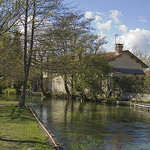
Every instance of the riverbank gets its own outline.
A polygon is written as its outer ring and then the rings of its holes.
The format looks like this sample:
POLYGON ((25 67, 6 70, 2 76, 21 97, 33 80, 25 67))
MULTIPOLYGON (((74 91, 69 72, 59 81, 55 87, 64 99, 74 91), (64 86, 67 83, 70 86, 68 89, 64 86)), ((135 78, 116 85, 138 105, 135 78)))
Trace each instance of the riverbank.
MULTIPOLYGON (((109 120, 113 121, 118 124, 121 123, 122 126, 127 126, 126 121, 132 122, 135 117, 135 122, 139 116, 139 122, 143 123, 143 118, 141 121, 139 115, 144 114, 148 116, 150 115, 143 108, 136 112, 136 109, 139 110, 139 108, 133 108, 134 106, 137 107, 137 103, 132 101, 119 99, 112 98, 110 99, 105 99, 97 101, 93 101, 89 102, 78 100, 71 101, 71 100, 56 99, 52 99, 47 98, 41 100, 41 97, 32 97, 32 103, 37 105, 31 105, 33 109, 38 115, 43 116, 39 119, 43 122, 43 119, 47 119, 45 125, 48 130, 54 133, 59 142, 65 144, 62 146, 67 147, 67 142, 69 149, 81 149, 81 145, 85 149, 90 149, 97 145, 105 142, 97 139, 102 136, 92 137, 93 133, 97 134, 103 133, 103 131, 109 135, 111 130, 105 130, 105 126, 103 129, 105 122, 107 126, 109 120), (54 127, 57 132, 54 132, 54 130, 47 125, 54 127), (61 141, 59 138, 60 135, 56 134, 61 132, 61 141), (118 105, 126 105, 130 107, 123 107, 118 105), (108 104, 104 105, 99 104, 104 103, 104 102, 108 104), (100 126, 102 130, 98 130, 100 126), (50 117, 52 120, 49 122, 50 117), (125 116, 129 114, 129 117, 125 116), (132 114, 134 117, 130 117, 132 114), (110 118, 107 121, 106 118, 110 118), (71 122, 71 128, 69 127, 71 122), (97 142, 96 145, 93 143, 97 142), (64 122, 64 127, 62 126, 64 122), (65 125, 69 125, 68 127, 65 125), (51 117, 49 116, 54 115, 51 117), (71 112, 71 114, 68 113, 71 112), (91 129, 97 129, 95 130, 91 129)), ((31 145, 26 141, 30 141, 29 136, 24 140, 19 137, 22 136, 18 131, 13 132, 13 134, 10 138, 6 133, 11 131, 16 126, 16 128, 22 127, 22 124, 20 124, 25 118, 25 124, 31 128, 29 122, 28 124, 28 115, 32 118, 35 122, 38 129, 39 127, 36 121, 28 110, 29 114, 24 116, 23 116, 24 112, 24 108, 23 110, 16 106, 19 102, 12 102, 7 99, 13 99, 15 100, 20 98, 16 97, 4 97, 8 100, 4 101, 0 101, 0 117, 4 120, 0 120, 2 127, 0 127, 0 149, 4 150, 11 149, 27 150, 44 149, 49 149, 51 148, 46 148, 42 146, 34 147, 36 143, 35 143, 34 139, 40 136, 36 134, 31 141, 34 141, 33 147, 27 147, 31 145), (10 124, 6 124, 6 122, 10 122, 13 123, 14 121, 21 125, 15 125, 10 128, 10 124), (4 112, 8 112, 6 116, 11 121, 2 122, 7 119, 3 119, 4 112), (6 108, 7 103, 13 103, 13 105, 6 108), (11 147, 12 142, 16 146, 17 142, 19 145, 16 147, 11 147), (11 142, 3 141, 3 139, 11 140, 11 142), (20 147, 26 142, 27 146, 20 147), (3 129, 6 125, 7 130, 3 131, 3 129), (22 115, 23 118, 24 119, 19 119, 22 115), (15 134, 19 135, 17 139, 15 134), (9 148, 6 147, 7 144, 9 144, 9 148), (5 111, 3 110, 5 107, 5 111), (19 121, 17 119, 16 121, 17 117, 19 121)), ((33 134, 33 131, 24 132, 29 129, 21 129, 24 133, 23 136, 29 133, 33 134)), ((44 143, 47 143, 48 136, 44 141, 44 143)), ((115 138, 117 130, 111 133, 111 134, 115 133, 115 138)), ((123 127, 121 132, 124 131, 124 127, 123 127)), ((37 142, 41 142, 40 138, 37 142)), ((120 139, 120 136, 117 138, 120 139)), ((120 133, 120 127, 119 130, 120 133)))
MULTIPOLYGON (((76 100, 90 102, 106 103, 108 104, 115 105, 121 105, 125 106, 136 107, 144 109, 148 111, 149 113, 150 111, 150 103, 149 101, 145 102, 147 101, 133 100, 122 98, 102 98, 95 100, 90 99, 82 100, 82 98, 76 96, 75 99, 76 100)), ((67 95, 63 94, 59 94, 57 95, 53 95, 54 97, 59 99, 60 98, 65 99, 69 99, 69 96, 68 98, 67 95)), ((71 99, 71 96, 70 98, 71 99)))
POLYGON ((52 145, 51 141, 49 141, 48 137, 44 132, 39 126, 38 124, 27 108, 21 108, 17 106, 18 103, 16 102, 0 100, 0 125, 1 123, 0 130, 0 149, 3 150, 8 150, 12 149, 21 150, 55 150, 55 149, 52 145))

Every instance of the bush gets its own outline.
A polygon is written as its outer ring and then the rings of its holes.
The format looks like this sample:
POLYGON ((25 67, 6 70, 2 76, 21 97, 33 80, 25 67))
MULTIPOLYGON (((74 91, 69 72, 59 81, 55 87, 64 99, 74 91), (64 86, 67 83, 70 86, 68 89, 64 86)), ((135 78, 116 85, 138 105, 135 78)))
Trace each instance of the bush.
POLYGON ((6 89, 2 89, 2 93, 7 94, 16 94, 16 90, 14 89, 8 88, 6 89))
POLYGON ((111 84, 110 82, 109 87, 110 91, 121 92, 138 93, 146 94, 150 94, 150 78, 149 76, 145 76, 129 75, 126 75, 122 76, 115 76, 110 79, 111 80, 111 84))

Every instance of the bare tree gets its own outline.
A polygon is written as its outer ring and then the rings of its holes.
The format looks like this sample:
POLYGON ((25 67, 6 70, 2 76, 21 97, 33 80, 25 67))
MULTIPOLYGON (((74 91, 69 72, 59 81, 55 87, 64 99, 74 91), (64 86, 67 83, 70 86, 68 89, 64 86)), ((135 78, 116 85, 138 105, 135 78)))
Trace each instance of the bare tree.
POLYGON ((11 30, 18 22, 19 18, 23 13, 23 7, 21 7, 22 3, 21 1, 11 0, 0 0, 0 36, 1 36, 5 33, 11 30))

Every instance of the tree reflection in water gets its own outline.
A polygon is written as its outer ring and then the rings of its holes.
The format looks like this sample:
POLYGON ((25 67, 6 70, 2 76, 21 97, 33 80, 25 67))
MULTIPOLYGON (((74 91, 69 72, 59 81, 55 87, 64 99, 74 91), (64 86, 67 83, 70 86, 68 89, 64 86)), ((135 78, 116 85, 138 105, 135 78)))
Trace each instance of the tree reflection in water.
POLYGON ((58 141, 63 144, 66 150, 106 150, 124 150, 128 149, 132 150, 139 149, 145 150, 150 148, 150 113, 143 110, 142 111, 138 109, 133 107, 121 106, 116 106, 97 103, 86 102, 74 101, 70 100, 52 99, 44 99, 42 100, 38 97, 28 98, 30 104, 44 123, 49 130, 53 133, 58 141))

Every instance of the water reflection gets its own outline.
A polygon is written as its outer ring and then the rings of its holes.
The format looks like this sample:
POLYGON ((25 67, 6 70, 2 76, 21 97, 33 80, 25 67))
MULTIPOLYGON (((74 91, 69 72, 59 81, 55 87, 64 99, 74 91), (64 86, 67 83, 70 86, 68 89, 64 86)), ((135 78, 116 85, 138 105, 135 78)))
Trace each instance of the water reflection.
POLYGON ((150 145, 150 112, 142 111, 138 109, 133 107, 117 106, 86 102, 73 101, 69 100, 44 99, 37 97, 28 97, 29 104, 30 104, 47 127, 56 137, 59 142, 68 150, 129 150, 136 150, 140 149, 144 150, 149 149, 150 145))
POLYGON ((36 105, 33 105, 34 104, 33 100, 32 102, 33 107, 39 115, 43 120, 49 129, 55 134, 58 141, 62 143, 68 150, 99 150, 103 150, 103 149, 107 150, 134 149, 148 149, 150 145, 150 124, 149 126, 150 121, 150 117, 148 112, 141 112, 133 108, 120 106, 116 107, 116 106, 94 103, 65 100, 45 99, 42 101, 36 101, 36 105))

